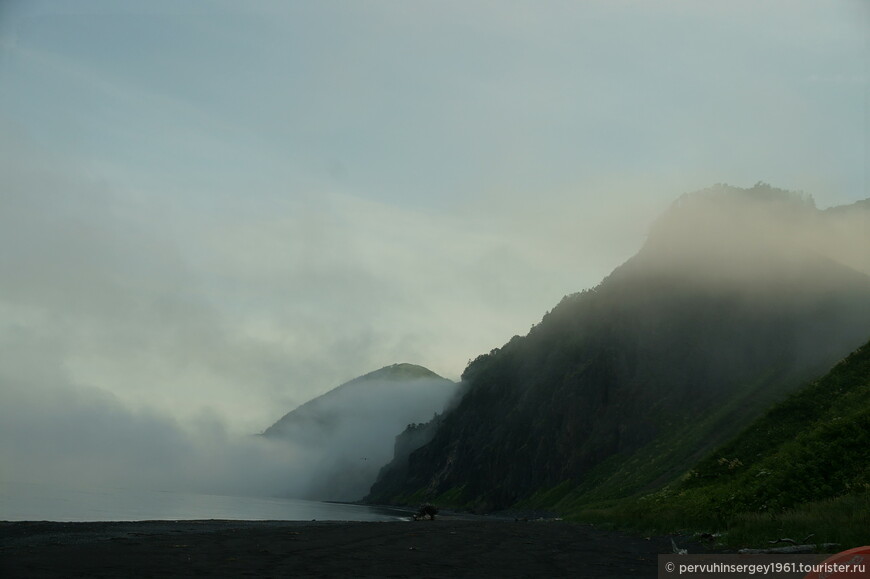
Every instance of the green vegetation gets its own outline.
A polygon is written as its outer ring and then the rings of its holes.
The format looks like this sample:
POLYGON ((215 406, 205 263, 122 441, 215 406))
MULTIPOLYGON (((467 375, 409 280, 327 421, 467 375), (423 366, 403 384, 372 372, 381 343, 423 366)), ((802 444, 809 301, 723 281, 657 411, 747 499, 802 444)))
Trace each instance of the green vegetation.
POLYGON ((737 513, 725 518, 713 514, 689 510, 677 499, 668 503, 672 508, 643 509, 636 499, 613 501, 609 504, 589 505, 565 517, 570 520, 593 523, 606 528, 617 528, 649 534, 686 533, 709 533, 717 537, 717 544, 731 548, 750 547, 769 547, 769 541, 787 537, 800 541, 806 537, 809 544, 838 543, 845 549, 870 544, 870 492, 864 491, 835 498, 805 503, 778 513, 737 513))
POLYGON ((555 504, 573 518, 593 522, 608 522, 652 531, 669 532, 688 529, 722 532, 724 542, 734 546, 755 544, 785 536, 799 539, 813 533, 813 542, 837 542, 849 547, 870 543, 870 346, 870 342, 836 366, 824 377, 776 405, 739 435, 709 455, 680 479, 655 492, 626 499, 581 503, 569 501, 570 493, 555 504))

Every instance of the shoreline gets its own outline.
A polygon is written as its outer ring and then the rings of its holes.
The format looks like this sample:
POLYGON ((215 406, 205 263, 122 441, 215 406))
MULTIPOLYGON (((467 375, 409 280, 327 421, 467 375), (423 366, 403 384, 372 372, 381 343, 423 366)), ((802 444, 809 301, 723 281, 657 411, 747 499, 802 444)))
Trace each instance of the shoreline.
MULTIPOLYGON (((657 554, 672 552, 670 536, 645 538, 571 522, 454 518, 448 515, 432 521, 389 521, 367 522, 323 521, 242 521, 228 520, 100 522, 0 522, 0 575, 8 577, 109 577, 184 576, 235 577, 243 576, 350 577, 579 577, 657 577, 657 554)), ((680 542, 693 553, 710 552, 700 544, 680 542)))

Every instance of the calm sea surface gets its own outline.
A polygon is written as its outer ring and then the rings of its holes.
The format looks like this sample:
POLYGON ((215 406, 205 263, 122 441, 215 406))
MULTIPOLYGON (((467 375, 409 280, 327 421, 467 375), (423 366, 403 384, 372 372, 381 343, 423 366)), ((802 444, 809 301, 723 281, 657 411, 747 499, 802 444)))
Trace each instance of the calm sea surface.
POLYGON ((240 497, 159 491, 149 491, 125 489, 68 489, 45 484, 0 482, 0 520, 13 521, 29 520, 72 521, 198 520, 209 519, 254 520, 314 520, 379 521, 399 520, 409 517, 408 513, 396 509, 279 498, 240 497))

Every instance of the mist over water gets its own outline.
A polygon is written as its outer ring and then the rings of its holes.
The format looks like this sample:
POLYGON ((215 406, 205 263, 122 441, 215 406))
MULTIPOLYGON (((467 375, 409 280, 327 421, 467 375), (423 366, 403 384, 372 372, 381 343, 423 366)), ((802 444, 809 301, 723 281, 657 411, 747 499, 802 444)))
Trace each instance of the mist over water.
POLYGON ((326 503, 283 498, 255 498, 251 497, 90 486, 81 488, 40 483, 36 484, 12 483, 0 481, 0 520, 19 521, 126 521, 149 520, 196 520, 219 519, 231 520, 368 521, 389 521, 408 520, 409 515, 400 509, 333 503, 326 503))
POLYGON ((233 433, 218 416, 202 414, 198 419, 183 423, 153 411, 132 412, 104 393, 78 388, 38 389, 15 392, 17 405, 0 407, 0 463, 4 466, 0 479, 58 485, 130 488, 248 496, 324 498, 350 500, 363 498, 379 468, 391 458, 394 438, 407 423, 431 418, 434 411, 441 411, 455 389, 438 384, 441 394, 423 391, 423 395, 396 395, 396 387, 366 390, 367 398, 354 407, 332 405, 339 413, 330 431, 300 431, 298 436, 268 437, 233 433))
MULTIPOLYGON (((541 7, 454 3, 423 5, 284 3, 182 5, 158 0, 134 6, 89 0, 0 3, 0 361, 0 480, 18 483, 257 496, 309 496, 329 479, 336 460, 383 462, 404 422, 429 419, 441 401, 407 417, 390 393, 375 394, 365 420, 352 412, 327 441, 277 440, 257 435, 289 411, 355 377, 396 362, 416 362, 449 379, 458 379, 468 361, 524 332, 565 295, 593 286, 642 247, 654 220, 680 194, 722 180, 747 185, 761 178, 786 188, 807 187, 823 206, 854 203, 866 195, 867 160, 865 6, 851 3, 747 2, 742 12, 702 3, 570 3, 541 7)), ((740 257, 757 241, 775 241, 778 259, 808 246, 819 259, 805 262, 824 290, 826 258, 870 273, 867 214, 774 203, 747 212, 724 201, 716 217, 694 217, 692 202, 679 209, 689 218, 653 226, 649 240, 662 268, 695 269, 715 284, 740 272, 744 290, 764 292, 769 267, 740 257), (685 243, 697 229, 723 232, 702 248, 685 243)))
POLYGON ((76 485, 118 486, 148 489, 185 490, 194 492, 286 496, 291 493, 305 466, 290 446, 276 444, 256 436, 231 433, 218 417, 205 415, 193 422, 183 424, 168 416, 152 411, 130 411, 109 395, 84 389, 59 389, 19 392, 15 408, 4 406, 0 413, 0 434, 6 442, 0 449, 4 479, 76 485))

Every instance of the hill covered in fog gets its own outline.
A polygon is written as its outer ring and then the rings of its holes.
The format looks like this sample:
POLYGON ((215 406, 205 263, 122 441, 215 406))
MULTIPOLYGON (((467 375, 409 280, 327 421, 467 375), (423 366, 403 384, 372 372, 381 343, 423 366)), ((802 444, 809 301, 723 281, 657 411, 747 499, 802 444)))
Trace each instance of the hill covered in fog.
POLYGON ((759 184, 749 190, 721 185, 681 197, 654 225, 643 248, 593 289, 567 296, 527 334, 473 360, 462 375, 468 393, 434 428, 431 441, 387 466, 367 499, 374 502, 414 503, 425 500, 486 511, 534 498, 537 504, 554 504, 570 495, 575 504, 653 490, 673 480, 768 409, 864 342, 870 335, 870 213, 867 202, 821 212, 807 196, 759 184))
POLYGON ((456 393, 458 385, 421 366, 410 364, 394 364, 351 380, 304 404, 288 413, 263 432, 263 436, 277 441, 284 440, 305 451, 307 455, 317 457, 311 472, 300 475, 310 479, 305 497, 330 500, 356 500, 364 496, 375 479, 378 471, 392 456, 395 436, 411 423, 425 422, 444 409, 456 393))

